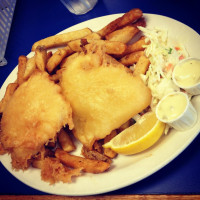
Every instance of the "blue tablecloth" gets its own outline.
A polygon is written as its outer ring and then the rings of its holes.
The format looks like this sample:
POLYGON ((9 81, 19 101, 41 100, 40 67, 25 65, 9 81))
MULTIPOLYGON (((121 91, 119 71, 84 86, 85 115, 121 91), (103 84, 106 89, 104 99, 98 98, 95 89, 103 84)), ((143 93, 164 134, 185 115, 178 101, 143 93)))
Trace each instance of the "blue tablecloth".
MULTIPOLYGON (((106 15, 118 13, 123 13, 133 8, 139 8, 145 13, 149 13, 163 15, 177 20, 189 26, 199 33, 200 33, 200 25, 199 27, 200 16, 198 0, 192 0, 188 1, 180 0, 150 0, 100 0, 92 11, 84 15, 77 16, 72 14, 61 4, 59 0, 18 0, 16 6, 11 29, 6 51, 5 58, 9 61, 7 65, 0 68, 0 85, 2 85, 6 78, 15 67, 16 66, 20 55, 26 55, 30 52, 32 44, 38 40, 57 33, 73 25, 90 19, 106 15)), ((200 194, 200 136, 198 136, 186 150, 168 165, 149 177, 137 183, 121 189, 114 191, 108 194, 200 194)), ((25 185, 14 177, 0 164, 0 194, 44 194, 25 185)))

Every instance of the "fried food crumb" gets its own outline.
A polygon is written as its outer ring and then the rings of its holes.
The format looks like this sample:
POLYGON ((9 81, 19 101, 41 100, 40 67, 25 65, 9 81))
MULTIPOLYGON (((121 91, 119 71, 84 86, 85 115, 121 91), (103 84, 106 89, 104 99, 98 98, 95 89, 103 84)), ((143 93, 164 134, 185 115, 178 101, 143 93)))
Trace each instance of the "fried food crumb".
POLYGON ((61 181, 64 183, 71 183, 72 181, 72 177, 76 176, 80 176, 82 168, 80 168, 72 169, 65 166, 61 163, 59 159, 55 158, 45 158, 43 162, 42 168, 41 170, 41 174, 42 180, 43 180, 50 183, 51 185, 61 181))

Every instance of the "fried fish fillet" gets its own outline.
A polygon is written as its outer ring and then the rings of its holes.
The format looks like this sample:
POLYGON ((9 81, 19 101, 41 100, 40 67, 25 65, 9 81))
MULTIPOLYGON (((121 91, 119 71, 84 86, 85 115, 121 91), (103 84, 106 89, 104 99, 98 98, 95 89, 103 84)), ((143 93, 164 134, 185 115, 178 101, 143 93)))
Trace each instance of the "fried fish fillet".
POLYGON ((112 62, 107 64, 106 57, 103 52, 97 51, 96 53, 92 52, 87 54, 81 53, 76 57, 74 57, 67 62, 65 64, 60 83, 63 90, 63 93, 72 106, 74 127, 73 132, 76 138, 80 140, 83 145, 90 149, 95 141, 103 138, 113 130, 119 127, 133 116, 147 107, 151 101, 151 92, 145 85, 139 76, 133 76, 133 74, 128 72, 126 67, 122 65, 118 65, 112 62))
POLYGON ((11 155, 13 168, 18 169, 25 169, 29 166, 29 162, 32 156, 33 156, 42 150, 43 146, 51 139, 51 140, 55 138, 57 132, 64 126, 68 124, 71 130, 73 127, 72 116, 72 112, 70 104, 64 98, 61 93, 61 88, 49 79, 49 75, 45 72, 36 71, 29 79, 29 80, 20 85, 11 98, 6 107, 3 113, 1 123, 1 127, 2 131, 0 135, 0 139, 4 149, 8 151, 11 155))

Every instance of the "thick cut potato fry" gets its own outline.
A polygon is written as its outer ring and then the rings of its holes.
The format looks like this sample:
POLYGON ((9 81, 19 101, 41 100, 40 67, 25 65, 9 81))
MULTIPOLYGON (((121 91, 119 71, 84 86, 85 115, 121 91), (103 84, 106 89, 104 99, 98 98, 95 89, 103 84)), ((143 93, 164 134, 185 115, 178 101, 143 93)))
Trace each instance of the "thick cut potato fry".
POLYGON ((89 39, 96 40, 100 40, 101 38, 101 37, 98 33, 94 32, 92 32, 92 33, 88 35, 85 37, 82 38, 85 39, 89 39))
POLYGON ((47 61, 47 51, 45 46, 37 46, 35 53, 35 60, 36 66, 39 70, 44 71, 45 71, 45 69, 47 61))
POLYGON ((124 28, 120 29, 119 29, 105 36, 107 40, 112 41, 116 41, 124 43, 128 43, 139 31, 139 29, 135 27, 131 26, 126 26, 124 28))
POLYGON ((87 45, 88 44, 87 41, 87 39, 77 39, 79 40, 75 40, 68 43, 68 45, 73 51, 77 52, 81 52, 83 49, 82 50, 83 46, 85 45, 85 41, 87 45), (84 43, 84 45, 82 44, 84 43))
POLYGON ((82 168, 83 170, 83 171, 91 173, 101 173, 109 169, 110 165, 109 163, 97 160, 93 160, 84 158, 82 157, 71 155, 64 151, 59 149, 57 149, 55 155, 59 160, 67 166, 74 168, 82 168))
POLYGON ((29 78, 36 68, 35 57, 35 56, 32 57, 27 60, 27 61, 25 70, 23 79, 26 80, 29 78))
POLYGON ((132 44, 128 45, 127 44, 127 48, 125 52, 126 55, 131 53, 134 52, 139 51, 143 51, 145 49, 144 46, 146 44, 145 41, 145 37, 142 36, 139 40, 132 44))
POLYGON ((93 149, 98 152, 100 153, 104 153, 103 152, 102 142, 98 140, 94 142, 93 149))
POLYGON ((121 42, 113 41, 105 41, 105 43, 106 53, 109 54, 116 55, 120 55, 124 53, 127 47, 127 45, 121 42))
POLYGON ((133 74, 136 75, 145 74, 148 69, 148 68, 150 64, 150 62, 148 58, 144 55, 142 55, 139 59, 135 66, 133 74))
POLYGON ((118 132, 121 132, 127 128, 131 125, 131 120, 128 120, 128 121, 121 125, 118 130, 120 131, 118 132))
MULTIPOLYGON (((111 149, 109 148, 103 148, 104 154, 105 155, 110 158, 115 158, 117 155, 118 154, 111 149)), ((108 142, 114 137, 117 135, 117 131, 115 130, 114 129, 111 133, 104 138, 104 144, 108 142)))
POLYGON ((134 64, 139 61, 140 56, 144 55, 144 52, 142 51, 136 51, 138 52, 134 52, 125 56, 120 59, 120 61, 123 65, 128 66, 130 66, 134 64))
POLYGON ((35 159, 37 160, 33 160, 32 165, 34 168, 42 169, 43 164, 43 160, 39 160, 35 159))
POLYGON ((100 160, 108 163, 112 163, 112 160, 106 156, 94 150, 90 150, 87 148, 83 146, 82 151, 81 151, 83 156, 88 159, 96 160, 100 160))
POLYGON ((104 144, 108 142, 117 135, 117 131, 115 130, 114 129, 111 133, 104 138, 104 144))
POLYGON ((67 46, 64 48, 58 49, 49 59, 47 63, 46 67, 49 73, 50 73, 60 64, 64 57, 68 56, 73 53, 73 49, 72 51, 71 48, 68 46, 67 46))
POLYGON ((97 33, 93 32, 95 33, 92 33, 81 39, 74 40, 68 43, 68 45, 73 51, 78 52, 82 51, 83 40, 87 39, 86 40, 86 41, 89 40, 100 40, 101 38, 101 36, 97 33))
POLYGON ((68 134, 64 129, 61 129, 61 130, 58 135, 58 139, 59 143, 64 151, 69 152, 70 152, 76 149, 76 148, 71 138, 68 134))
POLYGON ((52 51, 48 51, 50 52, 47 52, 47 63, 48 61, 51 57, 53 55, 52 51))
POLYGON ((145 42, 145 37, 143 36, 141 37, 135 42, 131 44, 128 44, 126 49, 124 53, 120 55, 114 56, 117 57, 119 59, 127 55, 137 51, 144 51, 145 48, 144 45, 149 44, 145 42))
POLYGON ((141 17, 141 18, 136 21, 137 22, 130 24, 135 27, 139 26, 146 27, 146 21, 144 17, 141 17))
POLYGON ((4 113, 3 112, 8 102, 14 93, 17 87, 18 87, 18 83, 11 83, 7 86, 5 94, 3 98, 0 103, 0 113, 4 113))
POLYGON ((65 58, 61 61, 60 66, 61 69, 64 68, 67 63, 71 61, 69 60, 72 60, 78 56, 80 54, 77 52, 65 58))
POLYGON ((108 34, 124 26, 126 26, 126 25, 131 23, 142 17, 143 14, 141 10, 137 8, 135 9, 133 9, 123 15, 122 17, 118 18, 110 23, 106 26, 97 32, 99 34, 103 37, 108 34))
MULTIPOLYGON (((120 55, 124 53, 127 47, 127 45, 122 42, 116 41, 100 40, 88 40, 88 43, 92 44, 90 45, 96 44, 94 45, 100 46, 105 49, 105 53, 113 55, 120 55)), ((86 48, 87 50, 87 47, 86 48)))
POLYGON ((27 57, 23 55, 21 56, 19 56, 18 61, 18 70, 17 77, 17 81, 19 85, 23 83, 24 81, 24 74, 26 69, 27 57))
MULTIPOLYGON (((111 56, 109 55, 105 55, 106 63, 107 61, 108 65, 110 64, 121 67, 124 67, 122 63, 121 63, 111 56)), ((131 72, 129 68, 126 68, 127 73, 128 72, 131 72)))
MULTIPOLYGON (((90 49, 92 45, 93 47, 95 43, 96 46, 104 48, 105 52, 108 54, 116 55, 120 55, 124 53, 127 47, 127 45, 121 42, 116 41, 100 40, 86 39, 85 44, 85 49, 90 49)), ((84 51, 83 44, 81 41, 78 43, 72 43, 75 41, 72 41, 70 48, 72 48, 74 51, 79 52, 84 51)))
POLYGON ((67 45, 67 43, 73 40, 79 39, 84 37, 93 32, 88 28, 84 28, 84 29, 74 31, 61 34, 54 35, 41 40, 34 43, 32 47, 32 51, 35 51, 38 45, 39 46, 43 45, 48 49, 54 47, 58 47, 60 46, 67 45))
POLYGON ((63 68, 62 68, 58 70, 57 69, 56 73, 50 76, 50 80, 54 81, 55 82, 59 82, 60 79, 62 75, 63 68))

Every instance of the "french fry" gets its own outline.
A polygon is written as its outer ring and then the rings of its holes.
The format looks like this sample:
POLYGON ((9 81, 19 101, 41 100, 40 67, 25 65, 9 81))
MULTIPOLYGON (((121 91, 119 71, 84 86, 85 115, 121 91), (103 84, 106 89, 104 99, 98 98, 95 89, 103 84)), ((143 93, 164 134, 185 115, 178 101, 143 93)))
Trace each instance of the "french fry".
POLYGON ((114 31, 131 23, 142 17, 143 14, 141 10, 137 8, 135 9, 133 9, 123 15, 123 16, 118 18, 107 25, 97 32, 99 34, 103 37, 106 35, 107 35, 114 31))
POLYGON ((53 55, 52 51, 48 51, 50 52, 47 52, 47 63, 48 61, 51 57, 53 55))
POLYGON ((86 44, 88 44, 86 39, 77 39, 79 40, 75 40, 68 43, 68 45, 73 51, 77 52, 81 52, 83 49, 82 50, 83 45, 83 41, 86 41, 86 44))
POLYGON ((107 54, 118 55, 120 55, 124 53, 127 47, 127 45, 121 42, 114 41, 110 42, 112 41, 105 41, 105 45, 106 51, 107 54))
POLYGON ((68 61, 69 63, 70 61, 71 60, 78 56, 80 54, 77 52, 65 58, 61 61, 60 66, 61 69, 64 68, 64 67, 68 61))
POLYGON ((30 77, 34 70, 36 69, 35 56, 32 57, 27 60, 27 61, 25 70, 23 79, 26 80, 30 77))
POLYGON ((136 75, 145 74, 148 69, 148 68, 150 64, 150 62, 148 58, 144 55, 142 55, 139 59, 134 68, 134 70, 133 74, 136 75))
POLYGON ((55 156, 63 163, 67 166, 74 168, 82 168, 83 170, 83 171, 91 173, 101 173, 109 169, 110 165, 109 163, 97 160, 93 160, 84 158, 82 157, 71 155, 64 151, 59 149, 57 149, 55 153, 55 156))
POLYGON ((101 36, 97 33, 96 32, 92 32, 92 33, 82 38, 85 39, 98 40, 102 39, 101 38, 101 36))
POLYGON ((106 156, 94 150, 90 150, 85 147, 83 147, 81 153, 82 151, 82 154, 85 158, 95 160, 99 160, 109 163, 113 162, 112 161, 112 160, 106 156))
POLYGON ((91 46, 95 44, 95 45, 100 46, 106 50, 104 51, 108 54, 116 55, 120 55, 124 53, 127 47, 127 45, 121 42, 114 41, 102 40, 97 40, 87 39, 84 45, 83 44, 81 40, 78 42, 72 41, 70 45, 71 45, 70 48, 72 48, 74 51, 79 52, 84 51, 83 46, 85 46, 86 49, 90 49, 91 46))
POLYGON ((142 51, 136 51, 138 52, 134 52, 125 56, 120 59, 120 61, 123 65, 128 66, 130 66, 134 64, 139 61, 140 56, 144 55, 144 52, 142 51))
POLYGON ((101 46, 105 48, 105 52, 108 54, 115 55, 120 55, 124 53, 127 47, 127 45, 121 42, 117 41, 100 40, 88 40, 88 43, 92 44, 90 45, 94 44, 98 46, 101 46))
POLYGON ((14 93, 17 88, 19 84, 17 83, 11 83, 7 86, 5 94, 3 98, 0 103, 0 113, 4 113, 3 112, 8 102, 14 93))
POLYGON ((141 17, 141 18, 136 21, 137 22, 130 24, 135 27, 139 26, 146 27, 146 22, 144 18, 145 17, 141 17))
POLYGON ((35 60, 36 66, 39 70, 44 71, 45 71, 46 64, 47 62, 47 51, 45 46, 37 46, 36 50, 35 51, 35 60))
POLYGON ((104 152, 103 151, 102 143, 98 140, 94 142, 93 147, 94 150, 100 153, 104 152))
POLYGON ((20 57, 19 55, 18 62, 18 70, 17 77, 17 81, 19 85, 23 83, 24 81, 24 74, 26 69, 27 57, 23 55, 21 55, 20 57))
POLYGON ((63 68, 62 68, 58 70, 57 69, 56 73, 50 76, 50 80, 54 81, 55 82, 59 82, 60 79, 62 75, 63 68))
POLYGON ((69 152, 74 151, 76 148, 72 140, 68 134, 64 129, 61 129, 61 130, 58 135, 58 139, 59 143, 64 151, 69 152))
POLYGON ((43 164, 43 160, 39 160, 35 159, 34 161, 33 159, 32 166, 35 168, 42 169, 43 164))
POLYGON ((118 130, 120 131, 118 132, 121 132, 127 128, 131 125, 131 120, 128 120, 128 121, 121 125, 118 130))
POLYGON ((89 40, 100 40, 101 38, 101 36, 97 33, 93 32, 95 33, 92 33, 81 39, 79 39, 69 42, 68 45, 73 51, 78 52, 82 51, 83 40, 87 39, 86 40, 86 41, 89 40))
MULTIPOLYGON (((117 155, 118 154, 111 149, 109 148, 104 148, 103 151, 104 151, 104 155, 105 155, 110 158, 115 158, 117 155)), ((104 144, 108 142, 114 137, 117 135, 116 129, 115 131, 114 129, 111 133, 104 138, 104 144)))
POLYGON ((145 37, 143 36, 139 38, 140 39, 135 42, 131 44, 128 44, 126 49, 124 53, 120 55, 114 56, 117 57, 119 59, 125 56, 126 55, 130 54, 137 51, 144 51, 145 48, 144 45, 149 44, 145 42, 145 37))
POLYGON ((107 157, 112 159, 116 157, 118 154, 111 149, 109 148, 104 148, 104 155, 107 156, 107 157))
POLYGON ((120 29, 117 30, 105 36, 106 39, 110 41, 116 41, 124 43, 128 43, 139 31, 139 29, 135 27, 131 26, 125 26, 124 28, 120 29))
POLYGON ((126 67, 124 67, 124 65, 111 56, 107 54, 105 56, 105 60, 106 60, 108 67, 111 63, 111 65, 115 65, 117 67, 121 67, 125 69, 127 73, 132 73, 132 70, 130 68, 126 67))
POLYGON ((73 53, 73 49, 72 51, 71 48, 68 46, 65 47, 60 49, 59 49, 50 57, 47 63, 46 67, 49 73, 50 73, 60 64, 64 57, 68 56, 73 53))
POLYGON ((67 45, 67 43, 73 40, 79 39, 84 37, 93 32, 88 28, 84 28, 84 29, 73 31, 61 34, 54 35, 43 39, 38 41, 34 43, 32 47, 32 51, 35 51, 37 47, 38 46, 42 46, 44 45, 47 49, 51 48, 56 47, 67 45))
MULTIPOLYGON (((105 58, 106 58, 106 62, 109 64, 107 65, 111 64, 122 67, 124 67, 122 63, 121 63, 111 56, 110 55, 106 55, 105 58)), ((127 67, 127 69, 128 69, 128 68, 127 67)))
POLYGON ((132 44, 128 45, 127 44, 127 48, 125 52, 126 55, 131 53, 134 52, 139 51, 143 51, 145 49, 144 46, 146 44, 145 41, 145 37, 142 36, 139 40, 132 44))

